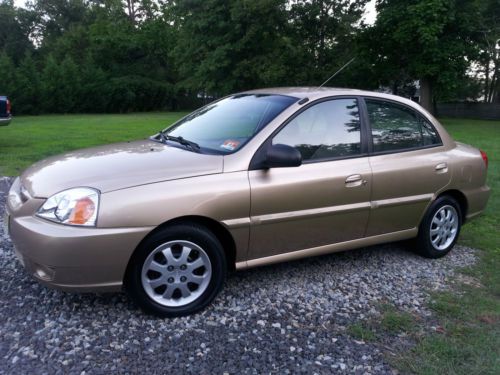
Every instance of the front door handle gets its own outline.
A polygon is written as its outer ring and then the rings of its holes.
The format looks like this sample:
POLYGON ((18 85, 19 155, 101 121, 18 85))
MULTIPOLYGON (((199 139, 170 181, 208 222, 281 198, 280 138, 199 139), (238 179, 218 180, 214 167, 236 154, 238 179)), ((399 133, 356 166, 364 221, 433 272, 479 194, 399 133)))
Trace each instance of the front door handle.
POLYGON ((354 187, 364 185, 368 182, 362 178, 362 175, 358 174, 353 174, 355 175, 351 175, 346 178, 345 183, 346 187, 354 187))
POLYGON ((438 173, 446 173, 448 171, 448 167, 446 162, 442 162, 444 163, 440 163, 435 166, 435 171, 438 173))

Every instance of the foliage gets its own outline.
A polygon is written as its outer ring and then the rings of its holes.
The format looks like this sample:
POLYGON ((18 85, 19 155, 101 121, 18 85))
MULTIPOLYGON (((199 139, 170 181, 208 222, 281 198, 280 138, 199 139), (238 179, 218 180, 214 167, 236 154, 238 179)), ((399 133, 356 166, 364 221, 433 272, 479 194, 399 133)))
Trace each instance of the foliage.
POLYGON ((39 77, 36 65, 29 51, 20 63, 18 69, 14 71, 14 75, 15 83, 13 92, 16 98, 18 104, 23 113, 32 114, 37 114, 40 109, 39 103, 40 83, 39 77))
POLYGON ((12 0, 0 0, 0 67, 7 78, 0 81, 0 93, 11 96, 14 114, 148 111, 199 105, 204 100, 210 100, 232 92, 268 86, 319 85, 354 56, 354 62, 328 85, 374 89, 387 85, 395 94, 414 96, 417 81, 431 83, 436 99, 479 98, 484 92, 492 101, 499 100, 499 58, 494 41, 498 35, 498 0, 420 0, 409 3, 402 0, 378 0, 378 21, 372 26, 364 25, 362 18, 367 0, 223 0, 34 0, 22 8, 16 7, 12 0), (470 66, 481 66, 488 79, 465 75, 470 66))
POLYGON ((9 0, 7 1, 0 1, 0 51, 6 54, 17 63, 23 58, 27 51, 33 50, 34 48, 28 37, 29 35, 29 18, 26 16, 27 12, 23 10, 14 7, 13 0, 9 0))
POLYGON ((477 62, 480 68, 474 71, 476 79, 482 81, 483 85, 482 93, 484 102, 493 102, 500 103, 500 0, 485 0, 485 11, 483 12, 481 22, 482 28, 481 32, 482 36, 479 41, 479 45, 481 52, 477 62))
POLYGON ((284 0, 234 0, 223 2, 216 0, 205 1, 180 2, 175 11, 179 18, 181 31, 175 52, 179 72, 184 79, 181 84, 186 89, 196 91, 205 91, 219 96, 233 91, 252 88, 261 85, 272 85, 284 78, 286 74, 283 56, 290 52, 284 31, 287 23, 282 10, 284 0))
MULTIPOLYGON (((320 84, 351 59, 357 55, 354 46, 357 35, 362 28, 360 22, 367 0, 352 1, 348 0, 292 0, 290 10, 290 33, 300 48, 300 53, 293 59, 296 63, 294 73, 299 84, 320 84)), ((348 86, 359 86, 357 69, 348 69, 332 83, 348 86)))
POLYGON ((119 0, 90 1, 80 0, 41 0, 28 4, 28 9, 16 8, 11 1, 0 2, 0 11, 8 16, 4 19, 0 18, 0 65, 4 77, 13 77, 0 80, 0 92, 9 96, 12 101, 14 114, 93 112, 120 112, 143 111, 166 108, 173 98, 175 69, 170 62, 170 52, 174 46, 173 28, 153 3, 143 2, 137 7, 132 21, 119 0), (12 43, 10 35, 16 36, 16 43, 12 43))
POLYGON ((485 10, 483 0, 420 0, 409 3, 404 0, 379 0, 377 4, 378 16, 375 26, 363 32, 360 43, 363 47, 365 58, 374 62, 374 74, 379 78, 379 83, 394 87, 393 91, 413 80, 420 80, 421 86, 428 85, 431 91, 428 100, 445 99, 453 97, 471 62, 477 58, 479 53, 479 39, 482 38, 480 20, 485 10))
POLYGON ((148 0, 39 0, 28 4, 27 9, 16 8, 11 0, 0 0, 0 9, 4 17, 0 18, 0 64, 2 71, 13 72, 14 81, 0 81, 0 92, 11 97, 14 114, 148 111, 186 105, 199 105, 200 97, 215 98, 232 92, 266 86, 318 84, 352 57, 349 49, 359 28, 366 0, 293 0, 190 0, 155 2, 148 0))

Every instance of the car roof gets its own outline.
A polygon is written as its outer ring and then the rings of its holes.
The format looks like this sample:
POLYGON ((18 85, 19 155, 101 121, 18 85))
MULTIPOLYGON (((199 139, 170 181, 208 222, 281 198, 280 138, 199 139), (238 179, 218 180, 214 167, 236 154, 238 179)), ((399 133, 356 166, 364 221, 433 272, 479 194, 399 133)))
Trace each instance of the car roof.
POLYGON ((254 90, 247 91, 244 93, 265 94, 269 94, 284 95, 293 96, 299 98, 303 98, 311 96, 327 96, 330 94, 338 95, 339 92, 348 91, 352 94, 356 93, 359 94, 360 90, 343 88, 321 87, 275 87, 273 88, 266 88, 254 90))
POLYGON ((410 106, 421 111, 425 111, 422 107, 415 102, 400 96, 378 92, 355 89, 347 88, 325 87, 277 87, 273 88, 268 88, 246 91, 243 94, 258 94, 285 95, 295 97, 300 99, 307 98, 311 100, 320 99, 324 97, 337 96, 361 96, 372 97, 396 101, 410 106))
POLYGON ((272 88, 267 88, 245 91, 244 94, 265 94, 286 95, 296 97, 301 99, 304 98, 315 99, 323 97, 344 95, 355 96, 366 96, 377 97, 396 100, 405 102, 410 100, 403 97, 379 92, 347 88, 327 87, 276 87, 272 88))

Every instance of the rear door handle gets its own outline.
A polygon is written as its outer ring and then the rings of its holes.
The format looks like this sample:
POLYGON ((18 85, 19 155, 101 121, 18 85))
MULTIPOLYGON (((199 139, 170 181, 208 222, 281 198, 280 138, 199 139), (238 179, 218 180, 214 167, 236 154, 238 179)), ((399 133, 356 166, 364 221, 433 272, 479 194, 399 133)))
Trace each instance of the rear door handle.
POLYGON ((435 166, 435 171, 438 173, 446 173, 448 170, 447 163, 445 162, 441 163, 440 163, 435 166))
POLYGON ((367 182, 368 181, 364 180, 360 174, 353 174, 355 175, 351 175, 346 178, 345 183, 346 187, 357 187, 355 186, 365 185, 367 182))

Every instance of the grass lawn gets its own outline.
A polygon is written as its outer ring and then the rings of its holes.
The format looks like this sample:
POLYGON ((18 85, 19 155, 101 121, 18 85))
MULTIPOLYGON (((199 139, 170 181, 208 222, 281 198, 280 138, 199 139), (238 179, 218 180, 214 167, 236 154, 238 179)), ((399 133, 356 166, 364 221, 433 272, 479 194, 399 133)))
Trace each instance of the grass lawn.
POLYGON ((142 113, 122 115, 60 115, 15 117, 9 126, 0 127, 0 175, 17 175, 25 168, 37 161, 48 156, 71 150, 115 142, 143 139, 166 127, 186 114, 178 111, 173 113, 142 113))
MULTIPOLYGON (((500 374, 500 166, 500 121, 489 121, 445 119, 441 121, 455 139, 478 147, 487 152, 490 164, 488 182, 493 191, 486 213, 481 217, 464 226, 460 240, 461 244, 480 249, 480 264, 463 272, 479 280, 480 286, 460 285, 460 293, 438 293, 434 295, 431 305, 442 327, 440 332, 417 339, 417 346, 409 352, 403 353, 393 363, 403 371, 421 374, 500 374)), ((83 115, 16 117, 8 127, 0 127, 0 175, 18 175, 20 171, 39 159, 69 150, 114 142, 145 138, 177 120, 184 113, 147 113, 122 115, 83 115)), ((415 323, 409 315, 388 308, 376 330, 390 334, 405 332, 412 334, 415 323)), ((359 324, 351 327, 351 335, 373 341, 378 337, 359 324)))

